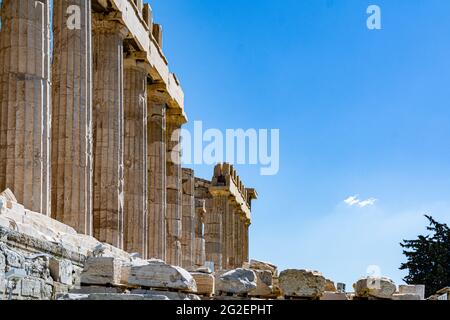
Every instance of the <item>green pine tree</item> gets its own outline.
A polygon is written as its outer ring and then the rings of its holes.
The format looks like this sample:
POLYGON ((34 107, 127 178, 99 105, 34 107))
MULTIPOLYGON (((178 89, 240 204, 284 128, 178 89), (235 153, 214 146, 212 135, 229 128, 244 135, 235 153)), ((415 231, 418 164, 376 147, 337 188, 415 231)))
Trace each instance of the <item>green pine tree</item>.
POLYGON ((403 252, 407 259, 407 262, 402 264, 400 270, 408 270, 409 274, 403 280, 409 284, 424 284, 426 287, 426 296, 434 295, 439 289, 450 286, 450 228, 445 224, 439 223, 430 216, 426 216, 430 223, 427 229, 431 234, 427 236, 420 236, 415 240, 405 240, 400 244, 404 250, 403 252))

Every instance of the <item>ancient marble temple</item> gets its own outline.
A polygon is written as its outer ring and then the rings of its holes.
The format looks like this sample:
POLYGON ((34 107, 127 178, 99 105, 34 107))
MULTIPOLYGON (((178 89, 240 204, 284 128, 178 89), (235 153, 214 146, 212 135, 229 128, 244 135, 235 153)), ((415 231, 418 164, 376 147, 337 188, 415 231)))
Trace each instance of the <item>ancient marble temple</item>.
POLYGON ((171 72, 162 50, 163 34, 161 26, 153 22, 151 6, 140 0, 1 0, 0 58, 0 190, 11 189, 19 201, 29 209, 52 217, 74 228, 80 233, 93 236, 102 241, 142 257, 163 259, 171 264, 191 268, 208 265, 217 270, 240 267, 249 260, 249 227, 251 223, 251 203, 257 196, 256 190, 245 187, 232 165, 217 164, 211 181, 196 178, 193 170, 181 168, 179 158, 180 129, 187 121, 184 106, 184 95, 177 77, 171 72))

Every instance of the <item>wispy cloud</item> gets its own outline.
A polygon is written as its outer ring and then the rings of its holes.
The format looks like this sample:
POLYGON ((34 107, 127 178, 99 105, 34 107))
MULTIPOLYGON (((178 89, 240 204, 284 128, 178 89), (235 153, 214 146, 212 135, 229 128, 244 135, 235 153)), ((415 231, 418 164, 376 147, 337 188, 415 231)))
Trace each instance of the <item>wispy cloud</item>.
POLYGON ((351 196, 344 200, 344 203, 351 207, 356 206, 360 206, 358 207, 362 208, 375 205, 375 204, 378 200, 374 198, 370 198, 365 200, 362 200, 358 198, 360 196, 356 195, 355 196, 351 196))

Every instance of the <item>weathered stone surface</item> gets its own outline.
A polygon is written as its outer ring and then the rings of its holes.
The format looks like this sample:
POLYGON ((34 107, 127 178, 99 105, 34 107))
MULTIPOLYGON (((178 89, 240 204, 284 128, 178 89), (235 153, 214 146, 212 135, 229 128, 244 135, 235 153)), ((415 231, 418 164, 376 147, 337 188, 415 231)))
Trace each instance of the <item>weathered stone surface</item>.
POLYGON ((24 260, 25 262, 23 255, 20 254, 12 250, 6 248, 6 245, 3 250, 4 253, 6 257, 6 263, 9 267, 18 268, 23 268, 24 264, 24 260))
POLYGON ((78 294, 70 293, 68 294, 61 295, 56 299, 61 300, 75 301, 84 300, 92 300, 109 301, 113 301, 144 300, 143 295, 127 294, 104 293, 82 294, 78 294))
POLYGON ((399 285, 399 290, 397 291, 401 294, 416 294, 416 286, 412 285, 399 285))
POLYGON ((192 272, 191 274, 195 281, 197 286, 197 293, 201 295, 204 295, 209 296, 215 293, 215 277, 211 274, 199 272, 192 272))
POLYGON ((400 285, 398 290, 400 294, 407 294, 418 295, 420 298, 420 300, 424 300, 425 298, 425 286, 423 285, 400 285))
POLYGON ((391 299, 393 294, 396 292, 396 286, 394 282, 390 279, 385 277, 366 277, 368 278, 363 278, 359 280, 353 285, 355 292, 358 297, 373 297, 383 299, 391 299))
POLYGON ((175 292, 163 291, 151 290, 139 289, 135 289, 131 291, 131 294, 141 294, 144 296, 144 300, 201 300, 199 296, 195 294, 189 293, 175 292))
POLYGON ((261 297, 267 297, 272 296, 273 286, 272 274, 271 271, 267 270, 255 270, 255 271, 257 278, 256 285, 257 283, 257 288, 249 293, 250 296, 261 297))
MULTIPOLYGON (((147 265, 148 263, 147 261, 140 259, 131 259, 133 260, 123 262, 122 264, 121 271, 121 284, 125 285, 129 284, 129 278, 131 270, 132 267, 143 266, 147 265)), ((163 263, 165 262, 161 261, 159 262, 163 263)))
POLYGON ((49 263, 49 267, 51 275, 54 281, 56 281, 66 285, 72 285, 73 283, 73 265, 71 261, 63 259, 60 259, 52 258, 49 263))
POLYGON ((70 290, 69 294, 120 294, 124 292, 121 288, 117 287, 94 286, 81 286, 81 287, 70 290))
POLYGON ((138 266, 131 266, 130 273, 128 279, 128 284, 151 288, 157 288, 172 289, 187 292, 196 292, 197 290, 196 284, 194 278, 185 270, 180 267, 172 266, 157 260, 150 260, 146 265, 138 266))
POLYGON ((0 248, 0 277, 5 273, 6 263, 6 258, 2 251, 1 250, 0 248))
POLYGON ((392 296, 392 300, 408 301, 412 301, 421 300, 421 299, 420 295, 413 293, 415 294, 409 293, 406 293, 402 294, 393 294, 392 296))
POLYGON ((331 292, 325 291, 327 292, 324 292, 320 299, 320 300, 333 301, 345 301, 349 300, 348 296, 344 293, 331 292))
POLYGON ((229 271, 220 275, 216 279, 216 292, 219 292, 235 294, 246 294, 257 288, 257 281, 255 272, 251 270, 239 268, 234 270, 229 271))
POLYGON ((321 273, 314 271, 289 269, 291 270, 286 270, 280 273, 279 282, 280 287, 282 291, 285 296, 293 297, 310 298, 320 298, 325 290, 326 280, 321 273))
POLYGON ((58 300, 69 300, 73 301, 82 300, 113 301, 124 301, 147 300, 201 300, 198 296, 191 294, 185 294, 173 292, 164 292, 141 290, 136 290, 135 293, 127 294, 105 293, 81 294, 66 294, 58 296, 58 300))
POLYGON ((48 284, 53 284, 53 279, 51 278, 49 266, 49 257, 45 256, 33 255, 35 256, 27 257, 30 258, 24 261, 24 268, 28 276, 38 278, 44 280, 48 284))
POLYGON ((2 197, 9 201, 17 203, 17 200, 13 192, 8 188, 7 189, 3 191, 0 195, 0 197, 2 197))
MULTIPOLYGON (((41 297, 41 290, 45 285, 44 281, 40 279, 32 278, 26 278, 21 281, 21 295, 25 297, 30 297, 39 299, 44 297, 41 297)), ((51 297, 47 295, 47 299, 51 297)), ((42 292, 45 293, 44 289, 42 292)))
POLYGON ((326 279, 325 290, 325 291, 330 292, 336 292, 337 290, 335 284, 332 280, 326 279))
POLYGON ((98 285, 107 285, 120 284, 121 278, 121 263, 118 259, 106 257, 92 257, 87 260, 84 269, 81 275, 81 284, 98 285))
POLYGON ((52 299, 55 299, 56 296, 62 294, 66 294, 69 292, 69 288, 70 286, 63 284, 62 284, 58 282, 54 282, 53 285, 52 299))
POLYGON ((249 264, 249 268, 255 270, 267 270, 271 272, 273 276, 277 276, 278 273, 277 268, 274 264, 266 262, 264 262, 252 259, 249 264))

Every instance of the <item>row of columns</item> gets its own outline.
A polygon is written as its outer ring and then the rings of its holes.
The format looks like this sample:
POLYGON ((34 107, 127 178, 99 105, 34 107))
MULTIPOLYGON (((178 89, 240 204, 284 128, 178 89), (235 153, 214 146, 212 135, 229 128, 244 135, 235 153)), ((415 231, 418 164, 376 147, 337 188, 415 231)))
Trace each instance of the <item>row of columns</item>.
POLYGON ((228 164, 216 166, 212 184, 209 190, 212 197, 212 203, 211 212, 205 216, 205 251, 207 263, 211 262, 214 266, 215 271, 223 269, 228 270, 241 267, 249 260, 249 227, 251 223, 250 218, 247 213, 243 212, 243 207, 249 208, 251 200, 255 199, 254 195, 247 196, 247 190, 242 185, 233 168, 228 164))
POLYGON ((11 188, 18 200, 31 210, 48 215, 75 228, 79 232, 146 258, 156 258, 188 268, 213 263, 216 269, 229 269, 241 266, 248 258, 248 229, 250 221, 233 193, 237 190, 245 199, 247 192, 229 165, 217 165, 212 183, 216 188, 208 189, 208 200, 196 198, 194 171, 181 168, 180 129, 186 119, 168 105, 169 97, 164 85, 148 80, 149 66, 132 52, 124 53, 124 42, 129 32, 121 22, 106 15, 91 12, 91 0, 59 0, 53 2, 53 65, 50 64, 50 0, 3 0, 1 11, 0 52, 0 189, 11 188), (74 29, 68 25, 68 8, 74 5, 80 7, 80 26, 74 29), (231 183, 236 190, 232 192, 231 183))
MULTIPOLYGON (((128 251, 138 253, 145 258, 160 258, 177 265, 181 265, 182 219, 183 214, 181 156, 177 148, 180 141, 179 132, 185 118, 172 112, 167 104, 170 97, 163 87, 148 80, 148 66, 131 54, 124 58, 124 41, 128 34, 127 28, 117 20, 91 11, 91 0, 59 0, 53 2, 53 64, 50 63, 50 0, 3 0, 1 6, 0 59, 0 189, 11 188, 18 200, 31 210, 48 215, 73 227, 79 232, 128 251), (70 6, 80 7, 80 19, 78 27, 69 25, 70 6)), ((142 6, 142 1, 137 1, 138 7, 142 6)))

